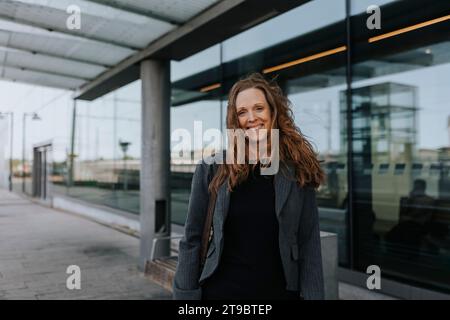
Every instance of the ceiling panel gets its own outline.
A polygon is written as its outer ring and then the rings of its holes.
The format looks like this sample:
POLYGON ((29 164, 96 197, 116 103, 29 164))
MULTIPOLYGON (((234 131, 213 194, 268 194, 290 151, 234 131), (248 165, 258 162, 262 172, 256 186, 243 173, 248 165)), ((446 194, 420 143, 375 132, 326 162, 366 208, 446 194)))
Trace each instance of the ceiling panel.
POLYGON ((14 32, 2 30, 0 25, 0 45, 23 50, 65 58, 82 61, 108 66, 113 66, 131 54, 136 51, 110 45, 103 45, 96 42, 77 39, 70 39, 48 35, 20 32, 14 32))
POLYGON ((51 57, 39 54, 32 54, 32 53, 9 49, 0 47, 0 52, 5 53, 5 58, 1 60, 5 66, 30 69, 56 74, 71 76, 78 78, 82 78, 86 80, 92 79, 107 69, 105 67, 72 61, 70 61, 60 58, 51 57))
POLYGON ((138 0, 134 1, 122 0, 0 0, 0 78, 60 88, 75 89, 135 54, 165 34, 175 29, 220 0, 138 0), (80 30, 71 30, 65 25, 71 13, 66 10, 74 4, 80 9, 81 26, 80 30))
POLYGON ((51 1, 47 4, 60 4, 57 6, 47 6, 31 3, 20 1, 2 0, 0 3, 0 18, 41 28, 54 30, 60 32, 130 48, 143 48, 150 42, 174 28, 174 26, 166 22, 146 17, 142 17, 133 21, 129 21, 122 19, 129 14, 118 11, 105 16, 105 12, 112 11, 109 7, 102 11, 96 10, 83 9, 82 2, 73 1, 67 2, 67 6, 61 5, 66 1, 57 2, 51 1), (66 12, 67 7, 72 4, 79 5, 80 10, 80 29, 69 30, 66 25, 68 19, 70 14, 66 12))
POLYGON ((115 3, 125 7, 138 9, 145 13, 146 12, 151 12, 161 16, 165 16, 172 20, 182 23, 187 21, 205 9, 218 2, 218 0, 163 0, 165 1, 157 0, 98 0, 94 2, 109 4, 115 3))
POLYGON ((16 68, 8 67, 4 66, 0 77, 9 80, 16 81, 58 88, 69 89, 74 89, 86 82, 82 80, 60 76, 53 75, 41 72, 32 71, 28 70, 23 70, 16 68))

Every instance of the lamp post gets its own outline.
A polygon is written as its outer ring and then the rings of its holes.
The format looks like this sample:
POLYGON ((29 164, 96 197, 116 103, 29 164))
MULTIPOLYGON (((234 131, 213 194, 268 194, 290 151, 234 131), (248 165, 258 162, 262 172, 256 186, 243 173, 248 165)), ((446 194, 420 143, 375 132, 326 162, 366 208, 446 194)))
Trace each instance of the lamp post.
POLYGON ((127 155, 126 155, 128 148, 131 143, 132 142, 127 142, 119 140, 119 144, 124 154, 124 191, 126 191, 128 187, 127 167, 126 163, 127 159, 127 155))
POLYGON ((26 119, 27 115, 33 117, 30 119, 35 120, 41 120, 41 119, 37 113, 33 112, 31 113, 24 113, 23 116, 23 125, 22 123, 23 129, 23 133, 22 152, 22 192, 25 193, 25 155, 26 145, 25 147, 26 141, 26 119))
POLYGON ((13 188, 12 182, 13 174, 13 139, 14 113, 12 112, 0 112, 0 119, 2 119, 9 114, 10 118, 10 149, 9 174, 9 191, 12 192, 13 188))

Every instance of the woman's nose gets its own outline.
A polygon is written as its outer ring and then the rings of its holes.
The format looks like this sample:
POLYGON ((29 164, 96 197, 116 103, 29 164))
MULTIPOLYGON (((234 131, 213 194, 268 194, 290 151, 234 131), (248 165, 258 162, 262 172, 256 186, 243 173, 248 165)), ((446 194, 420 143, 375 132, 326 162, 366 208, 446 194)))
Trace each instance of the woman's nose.
POLYGON ((249 112, 248 117, 248 121, 254 121, 255 120, 255 116, 254 116, 253 112, 249 112))

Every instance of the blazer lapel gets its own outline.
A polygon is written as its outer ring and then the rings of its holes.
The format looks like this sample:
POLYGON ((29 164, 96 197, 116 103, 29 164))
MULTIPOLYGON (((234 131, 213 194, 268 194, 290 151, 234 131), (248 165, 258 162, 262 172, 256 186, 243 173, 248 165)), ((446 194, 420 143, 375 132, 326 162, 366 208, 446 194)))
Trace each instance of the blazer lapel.
POLYGON ((280 168, 276 174, 274 178, 275 200, 275 205, 276 215, 279 216, 283 207, 283 206, 286 201, 290 191, 292 185, 292 181, 287 178, 286 175, 291 176, 294 174, 292 168, 289 166, 283 166, 287 170, 282 170, 281 165, 280 168))
POLYGON ((227 189, 227 182, 225 181, 219 188, 216 200, 215 213, 217 216, 218 221, 220 224, 221 229, 223 225, 225 220, 228 213, 230 198, 230 193, 227 189))

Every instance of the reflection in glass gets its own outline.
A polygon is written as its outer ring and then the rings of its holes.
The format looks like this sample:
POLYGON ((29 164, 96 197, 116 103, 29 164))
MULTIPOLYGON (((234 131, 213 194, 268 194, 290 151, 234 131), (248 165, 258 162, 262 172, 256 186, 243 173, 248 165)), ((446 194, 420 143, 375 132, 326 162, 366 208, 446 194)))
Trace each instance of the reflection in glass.
POLYGON ((201 101, 171 108, 171 132, 173 136, 176 130, 185 130, 188 135, 191 152, 188 157, 191 161, 182 161, 180 154, 175 154, 173 150, 179 141, 174 141, 174 135, 171 143, 171 179, 170 183, 171 191, 171 212, 172 222, 181 225, 185 223, 188 206, 192 178, 196 163, 202 158, 202 148, 208 144, 208 141, 198 141, 198 139, 202 140, 205 131, 212 128, 216 129, 220 129, 220 101, 216 100, 209 101, 201 101))
POLYGON ((141 124, 140 81, 136 81, 127 86, 91 102, 77 101, 75 137, 74 171, 74 180, 73 185, 68 185, 68 180, 56 186, 55 191, 65 194, 67 186, 67 195, 97 204, 111 207, 137 214, 139 213, 139 193, 140 187, 139 183, 140 167, 141 124))
MULTIPOLYGON (((296 124, 315 146, 327 176, 327 182, 317 192, 321 230, 337 233, 339 242, 339 264, 365 273, 368 265, 379 265, 384 277, 448 292, 450 288, 450 113, 448 106, 450 99, 450 43, 445 22, 414 29, 380 41, 369 41, 373 36, 444 16, 447 9, 443 1, 430 1, 425 12, 420 1, 365 0, 351 1, 351 43, 347 42, 347 31, 344 17, 346 1, 332 1, 337 10, 324 11, 314 9, 328 5, 327 0, 310 2, 224 42, 222 64, 215 62, 212 68, 176 80, 173 84, 173 106, 182 106, 172 118, 186 119, 207 118, 206 113, 211 111, 210 105, 222 98, 226 104, 224 95, 238 78, 251 72, 266 70, 268 78, 275 78, 292 102, 296 124), (382 31, 366 29, 367 10, 368 5, 380 5, 383 17, 382 31), (307 14, 315 22, 306 28, 283 31, 283 23, 307 14), (221 85, 218 91, 201 91, 212 85, 221 85), (195 106, 196 102, 205 103, 201 112, 195 106), (351 70, 347 69, 347 57, 351 57, 351 70), (351 80, 352 89, 348 92, 346 82, 351 80), (351 158, 346 159, 351 145, 351 158), (192 111, 184 113, 182 107, 192 111), (346 100, 349 92, 352 101, 346 100), (353 216, 348 217, 350 207, 353 216), (273 32, 282 32, 274 37, 273 32), (332 51, 329 55, 320 55, 332 51)), ((179 202, 180 215, 173 222, 184 223, 189 190, 184 181, 185 199, 179 202)), ((213 116, 220 125, 220 112, 213 116)), ((174 175, 173 185, 182 181, 174 175)))
MULTIPOLYGON (((398 51, 362 61, 354 65, 355 74, 352 93, 353 149, 353 189, 355 224, 355 262, 358 269, 364 272, 368 265, 377 264, 385 275, 443 290, 450 289, 449 273, 450 267, 450 180, 448 174, 450 163, 450 145, 448 120, 450 109, 444 103, 449 100, 450 74, 450 58, 448 54, 450 47, 447 41, 403 51, 398 51), (361 168, 373 166, 371 174, 367 175, 361 168)), ((399 36, 397 43, 403 41, 399 36)))

